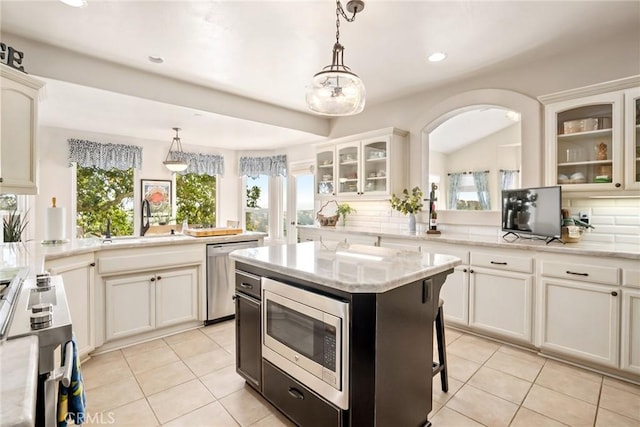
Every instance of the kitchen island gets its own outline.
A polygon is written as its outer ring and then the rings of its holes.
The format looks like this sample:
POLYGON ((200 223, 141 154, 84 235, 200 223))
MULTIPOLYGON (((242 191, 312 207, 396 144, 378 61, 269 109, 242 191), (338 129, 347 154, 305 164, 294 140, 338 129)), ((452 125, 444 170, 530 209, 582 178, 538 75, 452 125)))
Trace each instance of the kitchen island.
POLYGON ((235 251, 229 256, 236 261, 237 313, 236 317, 237 371, 255 388, 299 426, 413 426, 430 425, 426 416, 431 411, 433 335, 433 325, 441 286, 460 260, 452 256, 404 251, 370 246, 308 242, 297 244, 261 247, 235 251), (305 331, 295 325, 297 317, 302 324, 320 323, 309 336, 288 334, 277 336, 277 322, 290 322, 282 331, 305 331), (326 314, 331 303, 344 307, 344 314, 326 314), (314 320, 305 314, 309 308, 322 313, 314 320), (320 368, 317 373, 308 363, 306 359, 314 359, 320 368), (246 299, 252 300, 253 307, 243 310, 246 299), (304 346, 314 347, 305 353, 304 346))

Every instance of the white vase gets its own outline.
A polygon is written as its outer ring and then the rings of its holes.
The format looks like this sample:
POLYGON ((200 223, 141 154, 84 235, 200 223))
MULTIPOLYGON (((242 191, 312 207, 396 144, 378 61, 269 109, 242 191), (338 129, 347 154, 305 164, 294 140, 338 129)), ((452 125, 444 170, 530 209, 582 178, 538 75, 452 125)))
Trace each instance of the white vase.
POLYGON ((414 213, 409 213, 409 232, 414 233, 416 232, 416 218, 414 213))

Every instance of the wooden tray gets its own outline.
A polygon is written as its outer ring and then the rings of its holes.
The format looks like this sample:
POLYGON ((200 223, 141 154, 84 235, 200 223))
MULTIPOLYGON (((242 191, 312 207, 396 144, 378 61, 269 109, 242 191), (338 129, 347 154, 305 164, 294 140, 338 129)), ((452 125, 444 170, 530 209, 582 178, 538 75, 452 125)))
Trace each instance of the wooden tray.
POLYGON ((222 227, 218 228, 213 228, 191 229, 185 229, 184 234, 196 237, 221 236, 224 235, 233 235, 242 233, 243 230, 239 228, 233 228, 222 227))

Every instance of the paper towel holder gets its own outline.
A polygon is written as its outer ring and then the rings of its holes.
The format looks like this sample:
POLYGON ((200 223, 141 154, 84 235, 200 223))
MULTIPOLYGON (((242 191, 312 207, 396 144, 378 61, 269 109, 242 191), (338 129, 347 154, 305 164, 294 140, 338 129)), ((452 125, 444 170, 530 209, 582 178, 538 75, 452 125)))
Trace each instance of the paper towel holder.
MULTIPOLYGON (((49 227, 52 227, 51 223, 54 221, 53 216, 51 216, 49 209, 56 209, 61 211, 62 219, 61 218, 62 224, 62 230, 65 230, 65 221, 66 221, 64 208, 57 208, 56 204, 57 202, 56 197, 52 197, 51 201, 52 207, 47 209, 47 229, 46 233, 48 238, 50 236, 49 227)), ((46 239, 41 242, 44 245, 52 245, 68 243, 70 241, 66 239, 46 239)), ((65 231, 62 232, 66 235, 65 231)))

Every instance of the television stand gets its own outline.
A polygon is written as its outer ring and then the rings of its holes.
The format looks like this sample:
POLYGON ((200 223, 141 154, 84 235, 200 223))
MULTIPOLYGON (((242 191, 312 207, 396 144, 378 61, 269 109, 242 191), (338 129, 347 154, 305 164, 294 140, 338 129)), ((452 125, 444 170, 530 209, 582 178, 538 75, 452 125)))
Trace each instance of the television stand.
POLYGON ((501 237, 505 240, 512 242, 520 238, 520 237, 517 233, 509 231, 509 232, 506 233, 501 237), (511 235, 515 236, 515 239, 510 240, 505 237, 511 235))
POLYGON ((556 240, 563 244, 565 244, 564 240, 563 242, 559 237, 549 237, 545 240, 545 244, 547 244, 547 245, 552 242, 556 240))

